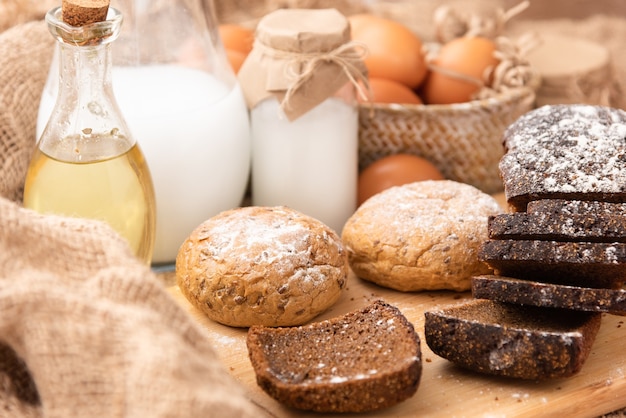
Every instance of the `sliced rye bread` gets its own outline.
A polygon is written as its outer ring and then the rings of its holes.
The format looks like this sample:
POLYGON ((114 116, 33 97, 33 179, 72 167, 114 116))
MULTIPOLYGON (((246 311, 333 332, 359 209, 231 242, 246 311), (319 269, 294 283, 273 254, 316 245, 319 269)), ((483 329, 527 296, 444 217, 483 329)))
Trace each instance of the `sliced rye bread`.
POLYGON ((617 289, 626 281, 626 243, 559 242, 555 241, 529 240, 490 240, 483 243, 479 252, 478 257, 494 270, 495 274, 505 276, 550 283, 556 283, 596 288, 617 289))
POLYGON ((554 199, 541 199, 528 202, 526 211, 530 214, 540 214, 571 215, 591 214, 598 215, 613 215, 626 216, 626 203, 619 203, 599 201, 589 200, 576 200, 554 199))
POLYGON ((276 328, 257 326, 249 328, 247 339, 249 357, 256 375, 258 385, 274 399, 293 408, 321 412, 365 412, 390 407, 411 397, 416 393, 421 376, 422 364, 419 337, 413 326, 397 308, 382 301, 376 301, 367 307, 330 320, 321 321, 302 326, 276 328))
POLYGON ((592 212, 572 214, 548 212, 544 213, 538 212, 529 213, 518 212, 491 216, 488 220, 488 235, 490 239, 537 240, 579 242, 626 242, 626 216, 592 212))
POLYGON ((525 211, 529 201, 548 198, 575 200, 592 200, 612 202, 626 202, 626 111, 602 106, 576 104, 572 105, 546 105, 524 114, 506 129, 503 138, 505 152, 499 164, 505 194, 508 204, 516 211, 525 211))
POLYGON ((475 299, 444 308, 425 312, 425 341, 434 353, 461 367, 482 373, 514 378, 539 380, 568 377, 579 372, 587 359, 601 323, 602 314, 507 304, 485 299, 475 299))
POLYGON ((473 297, 479 299, 485 299, 514 304, 592 312, 604 312, 617 315, 626 315, 626 289, 602 289, 581 287, 533 281, 494 275, 480 275, 472 278, 472 285, 471 289, 473 297))

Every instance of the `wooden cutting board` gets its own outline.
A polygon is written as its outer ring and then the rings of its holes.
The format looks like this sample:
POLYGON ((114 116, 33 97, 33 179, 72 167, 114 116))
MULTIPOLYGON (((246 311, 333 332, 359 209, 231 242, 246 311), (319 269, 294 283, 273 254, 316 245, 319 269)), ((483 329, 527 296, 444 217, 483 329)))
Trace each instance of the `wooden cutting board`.
MULTIPOLYGON (((347 289, 335 305, 315 320, 328 319, 365 306, 379 297, 399 308, 414 325, 422 341, 423 371, 418 391, 412 398, 394 407, 364 416, 379 417, 552 417, 597 417, 626 406, 626 334, 625 317, 604 315, 602 325, 591 353, 581 372, 574 377, 542 382, 508 379, 479 374, 461 369, 432 353, 424 341, 424 311, 460 302, 472 296, 468 293, 439 292, 403 293, 373 285, 351 275, 347 289)), ((268 417, 309 417, 334 416, 302 412, 283 407, 267 395, 257 386, 254 373, 248 358, 245 340, 247 330, 228 327, 215 323, 189 304, 176 285, 167 288, 175 298, 206 330, 220 358, 230 372, 247 390, 252 401, 266 410, 268 417)))

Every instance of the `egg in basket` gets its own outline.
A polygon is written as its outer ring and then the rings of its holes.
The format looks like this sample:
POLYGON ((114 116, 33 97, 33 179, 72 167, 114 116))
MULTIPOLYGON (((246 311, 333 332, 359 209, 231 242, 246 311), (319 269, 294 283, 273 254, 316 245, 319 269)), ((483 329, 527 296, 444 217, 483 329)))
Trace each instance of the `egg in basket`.
MULTIPOLYGON (((497 165, 504 152, 501 137, 506 127, 520 116, 533 108, 539 79, 524 57, 536 43, 533 37, 527 36, 515 41, 489 33, 483 28, 466 28, 465 32, 440 29, 437 44, 422 45, 420 38, 400 23, 382 17, 360 14, 351 17, 353 39, 368 44, 369 55, 366 60, 370 80, 371 102, 360 104, 359 165, 361 170, 384 157, 396 154, 412 154, 420 156, 433 163, 446 178, 470 184, 487 193, 497 193, 503 190, 497 165), (410 79, 405 74, 420 75, 410 79), (384 84, 379 79, 392 81, 384 84)), ((442 28, 457 18, 449 8, 438 15, 442 28)))

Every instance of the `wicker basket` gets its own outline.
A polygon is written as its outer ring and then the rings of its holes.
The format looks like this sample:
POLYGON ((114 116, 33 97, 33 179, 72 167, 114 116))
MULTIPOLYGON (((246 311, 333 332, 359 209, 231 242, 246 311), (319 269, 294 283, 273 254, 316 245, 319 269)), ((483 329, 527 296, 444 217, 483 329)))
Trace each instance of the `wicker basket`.
POLYGON ((508 91, 492 98, 451 105, 362 105, 360 112, 359 165, 361 170, 381 157, 399 153, 410 153, 426 158, 438 167, 446 178, 472 185, 487 193, 496 193, 501 191, 503 187, 499 174, 498 163, 503 155, 502 136, 506 127, 524 113, 532 109, 535 97, 534 89, 522 88, 508 91))

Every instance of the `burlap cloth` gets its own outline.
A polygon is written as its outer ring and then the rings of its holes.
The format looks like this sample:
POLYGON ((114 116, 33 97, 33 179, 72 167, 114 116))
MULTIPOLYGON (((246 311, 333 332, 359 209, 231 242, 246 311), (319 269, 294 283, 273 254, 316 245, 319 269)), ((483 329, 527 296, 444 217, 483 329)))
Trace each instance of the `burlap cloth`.
POLYGON ((134 258, 124 241, 106 225, 96 222, 35 214, 4 198, 0 200, 0 417, 258 417, 263 415, 247 400, 243 391, 223 367, 212 348, 206 334, 177 303, 148 268, 134 258))

